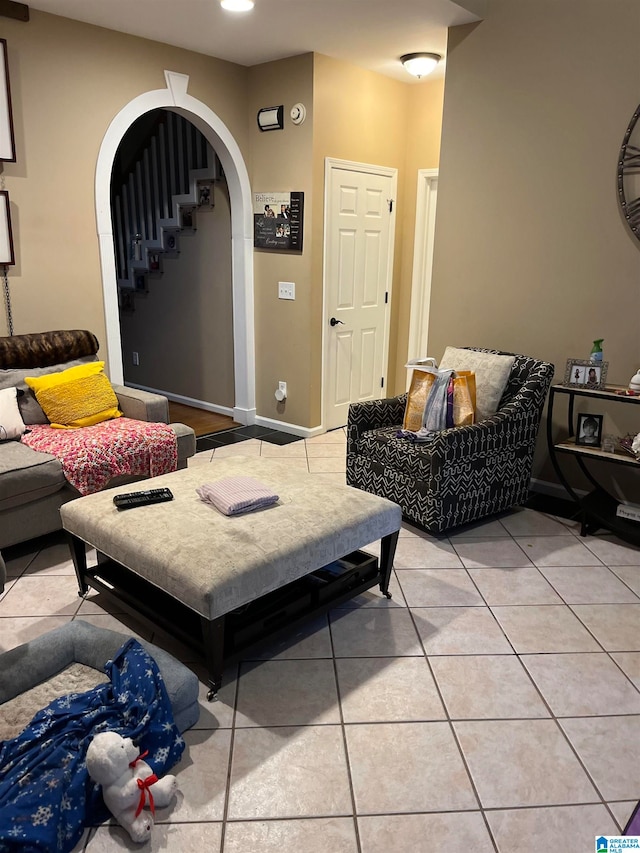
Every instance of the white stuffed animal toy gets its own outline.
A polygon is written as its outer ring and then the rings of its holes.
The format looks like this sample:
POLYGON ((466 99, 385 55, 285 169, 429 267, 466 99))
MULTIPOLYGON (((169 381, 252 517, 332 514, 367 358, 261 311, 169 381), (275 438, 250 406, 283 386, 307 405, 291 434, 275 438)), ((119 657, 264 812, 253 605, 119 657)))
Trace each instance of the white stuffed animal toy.
POLYGON ((156 806, 162 807, 168 805, 177 790, 177 781, 175 775, 168 775, 159 780, 143 758, 130 738, 125 738, 113 731, 109 731, 96 734, 87 750, 86 761, 87 769, 91 779, 101 785, 104 802, 120 825, 126 829, 134 842, 145 842, 149 840, 154 823, 153 814, 156 806), (150 806, 151 814, 144 809, 145 804, 150 806))

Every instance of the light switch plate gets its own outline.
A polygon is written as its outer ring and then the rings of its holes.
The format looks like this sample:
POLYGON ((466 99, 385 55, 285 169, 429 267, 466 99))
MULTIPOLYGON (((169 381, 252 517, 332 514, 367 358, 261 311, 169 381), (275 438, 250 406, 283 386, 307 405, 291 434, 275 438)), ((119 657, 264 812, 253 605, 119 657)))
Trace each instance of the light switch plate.
POLYGON ((281 299, 291 300, 295 300, 295 282, 279 282, 278 285, 279 288, 278 293, 278 298, 281 299))

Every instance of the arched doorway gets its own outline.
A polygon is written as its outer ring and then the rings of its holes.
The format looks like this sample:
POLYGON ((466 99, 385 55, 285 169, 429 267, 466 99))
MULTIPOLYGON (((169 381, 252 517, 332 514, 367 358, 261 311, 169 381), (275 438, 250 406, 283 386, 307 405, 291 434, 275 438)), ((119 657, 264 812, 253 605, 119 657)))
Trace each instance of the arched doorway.
POLYGON ((253 281, 253 232, 251 195, 248 174, 240 149, 225 125, 209 107, 187 94, 188 75, 165 71, 167 88, 144 93, 125 106, 112 121, 106 132, 98 156, 95 187, 97 228, 99 241, 107 339, 109 373, 113 382, 122 383, 123 375, 110 198, 111 171, 119 144, 130 126, 144 113, 157 108, 172 110, 188 119, 207 139, 219 157, 226 174, 231 204, 233 319, 235 385, 234 420, 248 425, 255 422, 255 375, 253 281))

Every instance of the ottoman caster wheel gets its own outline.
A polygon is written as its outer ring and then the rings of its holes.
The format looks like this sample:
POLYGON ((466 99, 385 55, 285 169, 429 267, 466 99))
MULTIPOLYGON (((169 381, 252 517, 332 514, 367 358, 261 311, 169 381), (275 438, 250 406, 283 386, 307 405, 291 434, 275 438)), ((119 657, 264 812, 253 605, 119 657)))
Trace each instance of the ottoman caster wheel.
POLYGON ((392 594, 389 592, 385 592, 385 595, 387 599, 391 599, 392 598, 392 594))
POLYGON ((211 688, 207 693, 207 701, 210 702, 217 700, 217 690, 213 688, 211 688))

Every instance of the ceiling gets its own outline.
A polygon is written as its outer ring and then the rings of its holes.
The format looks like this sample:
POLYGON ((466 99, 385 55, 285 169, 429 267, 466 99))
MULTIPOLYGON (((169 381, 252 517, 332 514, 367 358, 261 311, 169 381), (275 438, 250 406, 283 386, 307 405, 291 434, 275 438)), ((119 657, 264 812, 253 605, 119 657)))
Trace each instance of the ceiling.
MULTIPOLYGON (((248 66, 309 52, 318 52, 406 82, 413 81, 397 60, 401 54, 420 51, 433 52, 446 56, 447 27, 478 21, 482 16, 485 0, 374 0, 255 0, 255 8, 251 13, 235 14, 222 10, 217 0, 33 0, 27 4, 31 9, 43 11, 191 50, 248 66)), ((444 63, 440 63, 433 76, 444 74, 444 63)))

